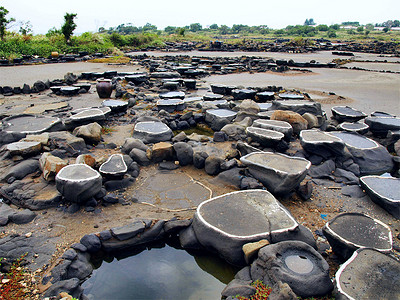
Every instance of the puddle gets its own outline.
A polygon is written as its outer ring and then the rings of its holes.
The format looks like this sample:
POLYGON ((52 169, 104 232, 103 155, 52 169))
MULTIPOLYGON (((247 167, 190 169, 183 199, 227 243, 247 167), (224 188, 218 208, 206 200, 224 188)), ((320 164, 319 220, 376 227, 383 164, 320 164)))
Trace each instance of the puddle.
POLYGON ((302 255, 291 255, 285 258, 285 263, 289 269, 293 271, 294 272, 301 274, 306 274, 310 273, 313 269, 314 266, 312 262, 306 257, 302 255))
POLYGON ((218 257, 207 254, 190 254, 184 250, 174 248, 166 244, 166 247, 149 249, 144 247, 138 250, 129 257, 117 259, 117 258, 105 259, 109 262, 102 261, 89 279, 82 285, 85 295, 92 299, 100 300, 139 299, 220 299, 222 291, 238 270, 218 257))

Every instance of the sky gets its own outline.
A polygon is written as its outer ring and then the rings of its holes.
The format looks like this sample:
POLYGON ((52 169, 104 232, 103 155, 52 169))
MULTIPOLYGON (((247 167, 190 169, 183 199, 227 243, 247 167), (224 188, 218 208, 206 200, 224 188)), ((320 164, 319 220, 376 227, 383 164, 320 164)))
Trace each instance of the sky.
MULTIPOLYGON (((138 27, 150 23, 163 30, 166 26, 180 27, 199 22, 204 27, 214 24, 231 26, 235 24, 254 25, 266 25, 270 28, 277 29, 292 25, 303 24, 306 19, 313 18, 316 23, 330 25, 347 21, 358 21, 362 24, 373 23, 381 23, 388 20, 400 19, 400 0, 381 0, 377 1, 365 0, 272 0, 230 0, 202 0, 198 1, 182 0, 121 0, 115 1, 95 0, 70 0, 66 1, 44 0, 0 0, 0 6, 4 7, 9 11, 8 18, 13 17, 18 21, 30 21, 34 34, 46 34, 51 27, 61 28, 65 13, 77 13, 76 23, 78 27, 74 33, 78 34, 89 31, 94 32, 100 27, 110 28, 122 24, 130 23, 138 27)), ((18 31, 19 26, 15 25, 11 30, 18 31)))

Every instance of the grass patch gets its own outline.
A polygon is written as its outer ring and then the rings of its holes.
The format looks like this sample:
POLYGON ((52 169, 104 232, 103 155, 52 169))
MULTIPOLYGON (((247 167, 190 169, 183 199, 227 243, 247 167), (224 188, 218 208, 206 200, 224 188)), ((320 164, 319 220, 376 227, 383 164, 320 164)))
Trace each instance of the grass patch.
POLYGON ((125 56, 111 56, 113 57, 100 58, 89 60, 89 62, 96 63, 103 63, 120 64, 126 64, 130 62, 130 58, 129 58, 125 56))

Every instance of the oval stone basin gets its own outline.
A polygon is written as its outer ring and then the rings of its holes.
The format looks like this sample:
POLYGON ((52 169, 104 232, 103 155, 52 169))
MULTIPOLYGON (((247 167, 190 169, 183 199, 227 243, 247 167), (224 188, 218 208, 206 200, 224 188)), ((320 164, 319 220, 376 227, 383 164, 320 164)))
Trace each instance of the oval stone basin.
POLYGON ((61 171, 57 174, 58 178, 63 179, 70 181, 79 181, 90 180, 91 178, 95 178, 100 176, 100 174, 96 171, 85 164, 72 164, 74 165, 69 165, 60 170, 61 171))
POLYGON ((347 132, 331 132, 330 134, 336 137, 341 139, 346 145, 346 146, 360 149, 371 149, 379 147, 379 144, 378 144, 374 141, 370 139, 360 135, 347 132))
POLYGON ((261 128, 257 127, 248 127, 246 130, 248 136, 250 137, 261 145, 265 147, 272 147, 277 146, 275 145, 284 138, 284 134, 280 132, 268 129, 261 128))
POLYGON ((264 91, 266 92, 261 92, 256 94, 256 96, 260 101, 273 100, 274 98, 275 93, 274 92, 264 91))
POLYGON ((184 99, 185 97, 185 93, 183 92, 173 91, 175 92, 169 92, 161 94, 158 96, 162 99, 184 99))
POLYGON ((260 111, 267 111, 272 107, 272 103, 257 103, 260 109, 260 111))
POLYGON ((400 118, 390 117, 369 117, 365 119, 365 123, 369 125, 370 129, 373 133, 380 134, 385 134, 390 130, 400 130, 400 118))
POLYGON ((342 258, 347 259, 359 248, 372 248, 384 252, 389 252, 392 248, 392 234, 390 228, 379 220, 373 218, 363 214, 357 213, 342 213, 331 220, 324 226, 323 231, 329 242, 334 252, 342 258))
POLYGON ((335 276, 336 289, 338 292, 337 298, 344 299, 400 299, 400 262, 395 258, 372 249, 358 249, 348 261, 341 266, 335 276))
POLYGON ((346 121, 350 122, 354 122, 362 119, 366 117, 367 117, 367 115, 361 111, 360 111, 348 106, 336 106, 331 108, 331 110, 334 117, 340 122, 346 121))
POLYGON ((266 129, 268 129, 280 132, 284 134, 286 139, 290 139, 291 136, 293 132, 293 129, 291 125, 287 122, 278 120, 273 120, 259 119, 254 121, 252 126, 254 127, 258 127, 266 129))
POLYGON ((249 168, 250 173, 264 185, 270 191, 274 194, 283 195, 290 194, 300 183, 304 179, 311 164, 308 160, 301 158, 288 156, 280 153, 264 152, 254 152, 242 157, 240 160, 249 168))
POLYGON ((106 162, 101 165, 99 169, 99 172, 104 175, 117 176, 123 176, 128 170, 122 155, 120 154, 112 154, 106 162))
POLYGON ((44 132, 49 130, 56 125, 61 123, 61 119, 54 117, 49 117, 29 115, 19 115, 17 116, 9 117, 2 120, 2 126, 4 131, 9 132, 17 132, 25 134, 35 134, 44 132))
POLYGON ((146 143, 155 143, 163 141, 167 141, 171 139, 173 135, 172 130, 165 124, 161 122, 149 121, 145 122, 140 122, 136 124, 134 129, 133 136, 134 137, 142 140, 146 143))
POLYGON ((391 177, 371 176, 364 176, 360 178, 360 182, 362 187, 373 201, 384 208, 391 214, 398 219, 400 219, 400 179, 391 177))
POLYGON ((105 100, 102 102, 102 106, 107 107, 108 107, 113 111, 121 111, 126 109, 128 105, 128 102, 119 100, 109 99, 110 100, 105 100))
POLYGON ((235 117, 237 113, 233 111, 225 109, 211 109, 213 110, 208 110, 207 113, 210 114, 214 115, 218 117, 225 118, 233 118, 235 117))
POLYGON ((368 131, 369 127, 367 124, 363 123, 356 123, 344 122, 340 124, 339 125, 338 127, 342 130, 350 132, 354 132, 362 134, 366 133, 368 131))
POLYGON ((304 99, 304 95, 292 93, 283 93, 279 94, 279 97, 283 99, 288 99, 292 100, 296 99, 301 100, 299 99, 304 99))
POLYGON ((180 111, 184 110, 185 106, 185 102, 181 99, 161 99, 157 101, 157 106, 158 110, 164 109, 166 111, 171 113, 175 111, 180 111))

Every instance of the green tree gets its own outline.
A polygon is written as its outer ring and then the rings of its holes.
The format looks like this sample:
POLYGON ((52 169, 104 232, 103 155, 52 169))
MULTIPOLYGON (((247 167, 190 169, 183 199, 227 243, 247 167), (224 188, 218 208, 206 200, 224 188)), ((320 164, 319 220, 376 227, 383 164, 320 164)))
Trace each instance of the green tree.
POLYGON ((190 24, 189 29, 189 30, 193 32, 197 32, 202 30, 202 25, 199 23, 192 23, 194 24, 190 24))
POLYGON ((382 30, 386 33, 390 30, 389 27, 386 27, 382 30))
POLYGON ((61 26, 61 31, 64 36, 67 43, 69 43, 74 30, 75 30, 77 26, 74 21, 74 17, 75 19, 77 16, 77 14, 74 14, 66 13, 64 17, 65 21, 62 27, 61 26))
POLYGON ((182 27, 178 27, 180 28, 177 28, 177 34, 180 36, 184 37, 185 35, 185 31, 186 29, 182 27))
POLYGON ((8 19, 7 20, 6 15, 10 12, 2 6, 0 8, 0 38, 3 42, 4 38, 6 29, 9 24, 15 21, 15 19, 13 18, 8 19))
POLYGON ((227 25, 221 25, 219 28, 220 34, 225 35, 229 33, 230 29, 227 25))
POLYGON ((214 30, 218 30, 218 28, 219 28, 217 24, 214 24, 210 25, 209 29, 214 30))
POLYGON ((170 34, 175 32, 177 31, 177 27, 171 26, 167 26, 167 28, 166 26, 164 30, 166 33, 170 33, 170 34))
POLYGON ((337 36, 335 31, 333 30, 329 30, 328 33, 328 37, 331 38, 336 38, 337 36))
POLYGON ((338 24, 334 24, 330 26, 329 27, 329 28, 335 30, 339 30, 340 29, 340 25, 338 24))
POLYGON ((329 29, 330 28, 326 25, 323 24, 319 25, 315 28, 319 31, 328 31, 329 29))
POLYGON ((313 19, 314 18, 309 18, 311 19, 306 19, 304 23, 305 26, 308 26, 315 25, 315 23, 313 19))
POLYGON ((364 27, 363 26, 359 26, 358 28, 357 26, 357 32, 362 33, 364 31, 364 27))
POLYGON ((31 32, 32 34, 32 26, 30 22, 30 21, 26 21, 28 22, 22 22, 20 26, 19 32, 23 35, 25 36, 30 34, 31 32))
POLYGON ((371 31, 375 30, 374 29, 374 25, 371 23, 367 24, 366 25, 366 30, 371 31))

